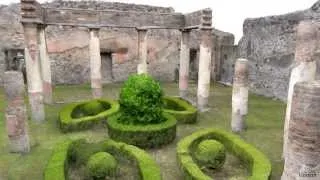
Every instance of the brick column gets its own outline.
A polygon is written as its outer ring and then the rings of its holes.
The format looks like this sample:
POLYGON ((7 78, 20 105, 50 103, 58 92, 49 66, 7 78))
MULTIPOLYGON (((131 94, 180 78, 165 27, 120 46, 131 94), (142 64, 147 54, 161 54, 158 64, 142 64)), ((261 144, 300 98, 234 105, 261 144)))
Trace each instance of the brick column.
POLYGON ((28 89, 29 101, 31 108, 32 119, 39 122, 44 121, 45 117, 44 107, 43 100, 43 91, 41 74, 40 67, 39 54, 38 37, 39 37, 37 25, 36 23, 23 23, 24 32, 26 48, 25 46, 25 57, 27 77, 28 85, 28 89))
POLYGON ((295 67, 292 69, 290 79, 288 91, 287 106, 285 119, 284 130, 284 137, 283 156, 285 159, 285 152, 287 152, 286 147, 287 149, 288 132, 291 110, 292 98, 293 90, 294 86, 297 82, 310 81, 314 80, 316 75, 316 60, 314 56, 317 46, 317 27, 315 23, 311 22, 301 22, 298 26, 297 33, 297 37, 295 55, 295 67))
POLYGON ((147 29, 143 28, 137 28, 138 34, 138 53, 139 63, 137 69, 137 73, 140 74, 149 72, 147 70, 147 29))
POLYGON ((232 131, 235 132, 239 132, 243 131, 246 127, 245 122, 245 116, 247 115, 248 101, 248 88, 249 90, 248 83, 248 61, 245 59, 238 59, 235 64, 235 69, 233 85, 232 100, 232 119, 231 123, 232 131))
POLYGON ((17 71, 7 71, 4 75, 4 87, 6 95, 7 103, 7 107, 5 112, 5 116, 8 136, 9 142, 10 151, 13 152, 25 153, 30 151, 30 147, 29 138, 27 130, 27 115, 26 106, 24 101, 25 89, 23 77, 22 73, 17 71))
POLYGON ((40 55, 41 69, 43 84, 43 88, 44 102, 48 104, 51 104, 52 102, 52 87, 51 74, 51 70, 50 61, 48 53, 47 48, 45 33, 45 26, 39 26, 39 43, 40 55))
POLYGON ((291 113, 288 132, 288 138, 286 152, 286 157, 282 176, 281 180, 313 180, 320 179, 320 109, 320 81, 312 81, 310 82, 300 82, 295 84, 291 105, 291 113))
POLYGON ((199 65, 198 78, 197 103, 199 111, 206 111, 208 108, 208 102, 210 91, 210 86, 211 66, 212 45, 212 29, 210 28, 200 29, 201 36, 199 65))
POLYGON ((90 56, 90 63, 91 81, 91 85, 93 98, 101 98, 103 93, 102 92, 102 83, 101 64, 100 46, 99 33, 99 29, 97 28, 91 28, 90 31, 90 40, 89 44, 90 56))
POLYGON ((190 30, 182 30, 181 45, 180 50, 180 54, 179 73, 179 91, 180 97, 185 98, 187 98, 188 92, 188 87, 189 73, 190 55, 189 41, 190 35, 190 30))

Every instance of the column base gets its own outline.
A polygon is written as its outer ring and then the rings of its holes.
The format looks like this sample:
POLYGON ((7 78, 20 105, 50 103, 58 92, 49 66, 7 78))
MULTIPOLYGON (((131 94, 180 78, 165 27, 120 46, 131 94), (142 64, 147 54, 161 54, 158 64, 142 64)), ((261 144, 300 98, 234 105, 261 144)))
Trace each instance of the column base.
POLYGON ((232 119, 231 124, 232 132, 239 133, 245 130, 246 128, 245 119, 245 115, 241 115, 240 112, 232 112, 232 119))
POLYGON ((200 112, 205 112, 209 111, 208 100, 210 98, 206 97, 198 96, 197 99, 197 107, 200 112))
POLYGON ((43 82, 43 86, 44 98, 44 103, 48 104, 52 104, 52 84, 48 82, 43 82))
POLYGON ((188 97, 188 90, 180 90, 179 92, 179 96, 184 99, 187 99, 188 97))
POLYGON ((9 144, 10 152, 13 153, 26 153, 30 152, 30 143, 29 138, 27 134, 25 134, 18 137, 9 137, 9 144))
POLYGON ((45 114, 43 100, 43 96, 41 92, 38 92, 34 93, 29 93, 29 99, 31 108, 32 118, 34 121, 41 122, 45 120, 45 114))
POLYGON ((94 99, 98 99, 101 98, 103 93, 102 92, 102 88, 92 88, 92 95, 94 99))

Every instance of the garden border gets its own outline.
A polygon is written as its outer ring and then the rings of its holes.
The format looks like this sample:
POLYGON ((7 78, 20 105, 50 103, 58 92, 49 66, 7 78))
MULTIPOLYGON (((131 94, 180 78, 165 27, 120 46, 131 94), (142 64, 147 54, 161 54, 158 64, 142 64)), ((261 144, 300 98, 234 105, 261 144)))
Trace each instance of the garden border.
MULTIPOLYGON (((160 180, 162 179, 161 175, 160 168, 148 153, 141 149, 137 147, 120 142, 117 142, 110 139, 100 142, 103 147, 101 151, 108 152, 110 151, 122 153, 126 155, 130 158, 136 161, 139 169, 139 174, 142 180, 160 180)), ((72 144, 82 140, 83 139, 79 139, 77 140, 68 140, 63 142, 59 144, 54 148, 53 153, 45 169, 44 174, 44 180, 64 180, 68 179, 68 174, 67 174, 70 155, 72 144)))
POLYGON ((194 144, 206 139, 213 139, 218 141, 222 143, 226 148, 226 150, 237 156, 240 160, 244 161, 251 174, 251 176, 247 178, 250 180, 268 180, 271 174, 272 167, 270 162, 268 158, 261 152, 253 146, 249 144, 244 141, 238 136, 223 130, 210 128, 210 129, 201 130, 196 132, 191 135, 184 138, 178 143, 177 148, 177 157, 180 167, 183 171, 186 179, 195 180, 211 180, 212 178, 203 173, 192 157, 192 153, 190 150, 194 144))
POLYGON ((172 101, 185 109, 184 111, 178 111, 170 109, 165 109, 164 107, 164 112, 168 113, 172 115, 177 119, 178 123, 180 123, 185 124, 183 123, 189 124, 196 123, 197 119, 197 108, 196 108, 191 104, 187 101, 181 98, 182 97, 170 96, 166 96, 162 99, 172 101))
POLYGON ((118 122, 118 118, 120 114, 115 115, 110 117, 107 122, 108 132, 110 138, 119 141, 134 145, 139 147, 146 148, 153 148, 162 146, 170 143, 174 140, 176 136, 176 132, 177 122, 174 116, 164 113, 164 116, 167 120, 158 124, 136 125, 127 124, 123 124, 118 122))
POLYGON ((120 106, 118 102, 113 100, 103 99, 95 99, 93 100, 69 104, 63 107, 59 114, 59 121, 60 129, 64 132, 68 132, 72 131, 88 129, 94 125, 101 122, 101 120, 103 120, 115 113, 119 111, 120 106), (94 116, 88 116, 80 118, 72 118, 71 115, 73 111, 76 107, 96 100, 97 101, 102 101, 106 103, 110 104, 111 108, 107 110, 100 113, 94 116))

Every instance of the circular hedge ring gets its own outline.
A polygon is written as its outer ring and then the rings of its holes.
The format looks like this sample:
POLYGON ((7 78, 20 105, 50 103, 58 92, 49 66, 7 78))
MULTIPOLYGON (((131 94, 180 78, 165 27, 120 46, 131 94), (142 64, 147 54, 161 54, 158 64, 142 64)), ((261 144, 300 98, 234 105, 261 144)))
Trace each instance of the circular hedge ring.
POLYGON ((123 124, 118 121, 119 115, 115 115, 109 118, 107 122, 108 131, 109 137, 117 141, 121 141, 130 144, 140 147, 147 148, 153 148, 162 146, 171 143, 175 139, 176 135, 176 127, 177 123, 176 119, 172 116, 164 113, 164 117, 166 118, 166 121, 156 124, 139 125, 127 124, 123 124))
POLYGON ((196 123, 197 119, 197 109, 191 104, 185 100, 179 97, 178 97, 167 96, 163 98, 165 106, 164 107, 164 112, 168 113, 172 115, 177 119, 178 123, 196 123))
POLYGON ((115 101, 102 99, 94 99, 96 100, 86 101, 87 102, 74 103, 66 105, 61 111, 59 115, 59 119, 60 129, 64 132, 74 131, 79 130, 88 129, 94 125, 99 123, 104 120, 111 115, 119 111, 119 103, 115 101))

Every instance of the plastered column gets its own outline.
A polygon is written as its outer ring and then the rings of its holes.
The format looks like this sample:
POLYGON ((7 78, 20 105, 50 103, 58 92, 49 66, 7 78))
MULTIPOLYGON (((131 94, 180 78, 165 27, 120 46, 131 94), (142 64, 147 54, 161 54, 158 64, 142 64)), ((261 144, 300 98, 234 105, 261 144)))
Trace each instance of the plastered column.
POLYGON ((288 90, 287 106, 284 127, 284 137, 283 156, 284 160, 285 158, 287 149, 288 131, 290 119, 292 99, 293 90, 294 86, 297 82, 310 81, 314 80, 316 76, 316 62, 314 56, 316 50, 317 44, 317 29, 316 25, 312 22, 301 22, 298 26, 297 33, 297 37, 295 55, 295 65, 291 72, 290 80, 288 90))
POLYGON ((26 106, 24 101, 25 89, 22 73, 17 71, 7 71, 4 75, 4 87, 6 95, 7 103, 5 114, 6 124, 9 141, 9 147, 11 152, 25 153, 30 151, 30 145, 29 138, 27 130, 27 115, 26 106))
POLYGON ((286 153, 286 158, 284 166, 284 169, 281 180, 320 180, 320 108, 320 81, 312 81, 310 82, 300 82, 295 84, 291 105, 291 113, 288 131, 288 137, 286 153))
POLYGON ((190 35, 190 31, 188 30, 182 30, 181 45, 180 50, 180 54, 179 73, 179 91, 180 97, 185 98, 187 98, 188 92, 188 87, 189 73, 190 55, 189 41, 190 35))
POLYGON ((147 29, 141 28, 137 28, 138 34, 138 53, 139 63, 137 69, 137 73, 140 74, 147 73, 147 29))
POLYGON ((201 34, 200 51, 199 63, 198 78, 197 101, 198 109, 201 111, 206 111, 208 108, 208 102, 210 91, 210 85, 211 65, 211 61, 212 41, 212 30, 211 28, 207 28, 205 29, 201 29, 200 32, 201 34))
POLYGON ((248 89, 249 91, 248 82, 248 61, 245 59, 238 59, 235 64, 235 69, 233 85, 232 98, 232 116, 231 127, 233 132, 239 132, 243 131, 246 127, 245 120, 245 116, 247 115, 248 103, 248 89))
POLYGON ((38 40, 39 35, 38 32, 37 28, 37 24, 33 23, 24 23, 23 26, 24 30, 25 42, 26 45, 25 50, 25 57, 27 77, 29 101, 31 108, 32 119, 39 122, 44 121, 45 117, 44 107, 43 100, 43 87, 40 68, 40 64, 38 40))
POLYGON ((51 104, 52 102, 52 87, 51 74, 51 70, 50 61, 48 53, 47 48, 45 33, 45 26, 40 26, 39 29, 39 43, 40 55, 41 69, 43 84, 43 90, 44 102, 48 104, 51 104))
POLYGON ((90 40, 89 44, 90 58, 90 63, 91 81, 91 85, 93 98, 101 98, 102 96, 102 83, 101 64, 100 46, 99 33, 99 29, 90 29, 90 40))

